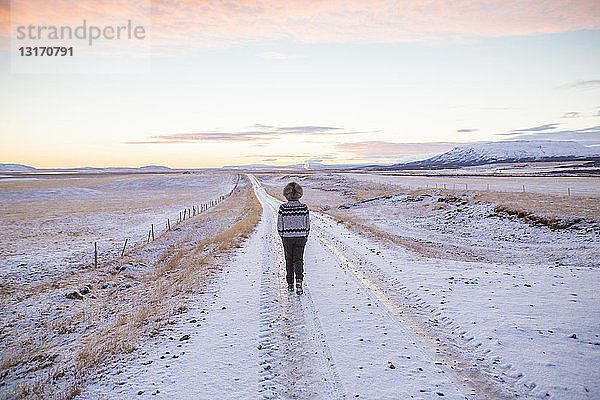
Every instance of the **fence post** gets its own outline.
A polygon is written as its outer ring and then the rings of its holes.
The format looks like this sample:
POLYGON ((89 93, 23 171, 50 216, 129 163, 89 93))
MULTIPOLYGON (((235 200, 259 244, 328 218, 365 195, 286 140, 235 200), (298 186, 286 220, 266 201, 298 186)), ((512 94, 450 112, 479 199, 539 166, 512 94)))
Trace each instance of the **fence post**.
POLYGON ((152 223, 151 225, 152 241, 156 240, 155 239, 153 225, 152 223))
POLYGON ((568 188, 568 196, 570 196, 570 188, 568 188))
POLYGON ((125 241, 121 254, 121 258, 123 256, 125 251, 128 240, 128 238, 126 238, 125 241))
POLYGON ((170 225, 170 221, 168 218, 167 223, 168 229, 170 232, 171 228, 170 225))
POLYGON ((97 242, 94 242, 94 266, 97 267, 97 260, 98 262, 97 253, 97 242))
POLYGON ((489 182, 486 187, 486 190, 489 191, 489 182))

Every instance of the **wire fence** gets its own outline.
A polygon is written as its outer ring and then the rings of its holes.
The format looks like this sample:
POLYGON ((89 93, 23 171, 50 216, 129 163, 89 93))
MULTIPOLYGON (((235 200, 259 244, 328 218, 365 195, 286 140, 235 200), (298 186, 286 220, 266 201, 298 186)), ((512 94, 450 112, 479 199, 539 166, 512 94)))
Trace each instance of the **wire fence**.
MULTIPOLYGON (((136 245, 143 244, 149 244, 164 234, 175 229, 178 225, 191 218, 198 216, 221 203, 233 194, 240 182, 241 175, 237 174, 235 183, 232 189, 227 193, 209 201, 189 206, 178 212, 178 216, 172 220, 169 217, 164 223, 164 229, 161 231, 155 230, 155 224, 151 222, 147 235, 145 233, 142 240, 136 243, 136 245)), ((110 262, 120 257, 125 256, 128 252, 128 245, 130 242, 130 238, 125 238, 122 246, 116 257, 110 258, 110 254, 114 254, 114 249, 106 250, 103 254, 99 254, 98 241, 94 241, 94 267, 98 267, 99 257, 106 262, 110 262)), ((131 247, 132 251, 135 247, 131 247)))
POLYGON ((436 189, 505 192, 521 192, 565 196, 581 196, 600 197, 600 177, 582 176, 557 177, 543 176, 504 177, 494 176, 447 176, 379 174, 369 174, 349 173, 345 175, 354 180, 365 182, 372 182, 404 189, 415 190, 436 188, 436 189))

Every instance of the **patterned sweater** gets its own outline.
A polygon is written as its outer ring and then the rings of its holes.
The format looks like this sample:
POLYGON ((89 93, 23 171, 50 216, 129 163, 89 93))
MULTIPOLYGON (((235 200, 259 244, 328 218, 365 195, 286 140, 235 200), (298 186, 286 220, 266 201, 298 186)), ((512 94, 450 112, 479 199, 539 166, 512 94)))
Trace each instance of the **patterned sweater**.
POLYGON ((289 201, 280 205, 278 213, 277 227, 280 237, 308 237, 310 229, 309 211, 306 205, 297 201, 289 201))

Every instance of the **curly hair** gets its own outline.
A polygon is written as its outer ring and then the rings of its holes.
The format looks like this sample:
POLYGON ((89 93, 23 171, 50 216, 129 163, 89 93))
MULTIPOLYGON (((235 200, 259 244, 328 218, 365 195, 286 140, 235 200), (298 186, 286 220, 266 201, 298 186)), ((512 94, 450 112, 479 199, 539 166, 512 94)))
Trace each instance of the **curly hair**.
POLYGON ((301 186, 297 183, 295 182, 290 182, 284 187, 283 192, 284 197, 289 201, 295 200, 299 200, 302 196, 303 194, 303 190, 301 186))

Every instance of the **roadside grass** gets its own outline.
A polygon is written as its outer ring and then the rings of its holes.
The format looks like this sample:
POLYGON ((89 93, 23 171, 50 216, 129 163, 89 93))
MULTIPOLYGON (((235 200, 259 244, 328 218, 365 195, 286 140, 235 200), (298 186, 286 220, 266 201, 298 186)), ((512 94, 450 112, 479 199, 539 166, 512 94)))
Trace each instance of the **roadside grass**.
POLYGON ((474 193, 473 200, 474 201, 496 204, 504 209, 517 210, 540 217, 560 219, 600 219, 600 198, 596 197, 555 195, 531 193, 505 192, 482 191, 474 193))
MULTIPOLYGON (((232 249, 241 245, 258 223, 262 210, 248 180, 244 178, 233 194, 216 206, 173 227, 185 228, 166 232, 149 244, 138 246, 123 258, 71 274, 37 289, 43 289, 47 296, 64 296, 65 290, 86 285, 93 286, 92 294, 81 300, 76 300, 59 312, 58 317, 36 320, 36 329, 31 329, 24 338, 14 337, 2 346, 0 369, 0 398, 21 399, 28 398, 72 398, 84 390, 86 379, 119 357, 134 351, 148 338, 159 334, 164 326, 173 322, 173 317, 188 310, 186 304, 192 294, 209 281, 219 269, 220 257, 232 249), (156 253, 148 271, 141 273, 115 272, 115 267, 142 259, 146 262, 148 252, 156 253), (212 236, 194 237, 190 232, 207 228, 211 227, 212 236)), ((27 288, 11 288, 10 292, 23 297, 34 296, 27 288)))

